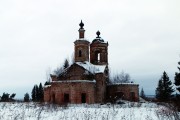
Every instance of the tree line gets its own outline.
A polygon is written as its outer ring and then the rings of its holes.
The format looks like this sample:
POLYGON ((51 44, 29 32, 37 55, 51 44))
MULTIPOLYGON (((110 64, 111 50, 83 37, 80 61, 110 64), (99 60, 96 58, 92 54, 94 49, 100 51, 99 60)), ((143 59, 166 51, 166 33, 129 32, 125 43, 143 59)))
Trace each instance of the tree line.
MULTIPOLYGON (((168 74, 164 71, 161 77, 158 82, 157 89, 156 87, 155 93, 157 101, 162 102, 170 102, 174 104, 174 105, 178 107, 179 111, 180 109, 180 101, 179 103, 180 99, 180 62, 178 62, 178 72, 175 72, 174 82, 172 83, 170 79, 169 78, 168 74), (176 94, 173 93, 176 92, 176 94)), ((140 97, 146 99, 146 96, 142 87, 140 94, 140 97)))
POLYGON ((10 102, 15 101, 14 98, 16 95, 15 93, 14 93, 10 95, 9 93, 5 93, 5 91, 1 97, 1 100, 0 101, 3 102, 10 102))
MULTIPOLYGON (((179 71, 177 72, 175 72, 174 83, 174 84, 171 81, 168 76, 166 72, 164 71, 162 76, 158 82, 158 85, 155 92, 156 94, 156 98, 160 101, 175 101, 175 102, 180 100, 180 67, 177 67, 179 71), (173 95, 173 94, 176 90, 176 94, 173 95), (173 84, 175 86, 175 90, 173 87, 173 84)), ((180 62, 178 62, 178 65, 180 65, 180 62)))
POLYGON ((37 102, 43 102, 44 96, 44 90, 42 84, 40 83, 38 87, 38 85, 34 85, 34 86, 31 93, 32 101, 37 102))

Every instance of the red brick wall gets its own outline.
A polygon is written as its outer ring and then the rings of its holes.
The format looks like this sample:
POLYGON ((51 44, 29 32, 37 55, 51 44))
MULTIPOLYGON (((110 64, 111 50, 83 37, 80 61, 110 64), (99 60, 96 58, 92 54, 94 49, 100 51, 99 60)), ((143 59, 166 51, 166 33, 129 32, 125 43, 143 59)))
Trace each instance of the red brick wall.
POLYGON ((51 100, 50 99, 51 87, 49 86, 50 87, 45 87, 44 90, 44 102, 50 102, 51 100))
POLYGON ((76 64, 73 64, 65 73, 58 77, 58 80, 93 80, 94 78, 92 74, 86 75, 85 73, 85 69, 76 64))
MULTIPOLYGON (((94 92, 95 83, 81 82, 68 82, 64 83, 52 83, 51 87, 51 91, 50 95, 51 99, 51 102, 54 102, 60 104, 64 104, 64 94, 69 94, 69 103, 76 104, 82 103, 81 102, 81 94, 84 93, 86 94, 86 103, 90 104, 95 103, 95 90, 94 92), (55 96, 53 99, 53 95, 55 96)), ((45 95, 46 97, 45 96, 45 101, 47 101, 49 96, 45 95)), ((45 94, 47 94, 46 92, 48 91, 45 90, 45 94)))
POLYGON ((90 62, 94 64, 104 65, 105 63, 105 65, 108 64, 108 44, 106 43, 102 43, 96 42, 98 43, 91 43, 90 46, 90 62), (100 61, 97 61, 97 57, 96 52, 100 53, 100 61))
POLYGON ((119 95, 117 95, 119 91, 120 94, 120 92, 124 94, 122 98, 122 99, 132 101, 138 101, 139 99, 139 89, 138 87, 140 86, 133 84, 121 84, 117 85, 108 85, 107 88, 107 99, 112 99, 112 100, 118 96, 119 95), (131 93, 132 92, 134 92, 135 95, 134 98, 132 98, 131 93))
POLYGON ((97 74, 95 75, 96 83, 96 103, 104 103, 106 100, 105 101, 106 97, 106 78, 103 73, 99 73, 101 74, 97 74))
POLYGON ((89 42, 85 40, 76 40, 74 43, 75 47, 74 45, 74 51, 75 53, 74 52, 75 62, 77 62, 89 61, 89 42), (82 54, 81 53, 81 57, 79 57, 79 50, 81 50, 82 54))

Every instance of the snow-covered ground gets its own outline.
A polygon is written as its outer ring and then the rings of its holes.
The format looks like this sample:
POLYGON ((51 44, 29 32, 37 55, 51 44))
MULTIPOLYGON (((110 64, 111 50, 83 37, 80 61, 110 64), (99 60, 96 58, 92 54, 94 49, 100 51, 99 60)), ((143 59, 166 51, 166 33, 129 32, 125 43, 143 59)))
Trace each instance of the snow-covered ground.
POLYGON ((108 104, 104 105, 97 105, 99 104, 91 105, 69 105, 65 107, 49 104, 27 103, 14 103, 0 102, 0 120, 176 120, 175 117, 177 117, 177 112, 173 111, 166 107, 152 103, 140 103, 126 102, 125 104, 113 105, 108 104))

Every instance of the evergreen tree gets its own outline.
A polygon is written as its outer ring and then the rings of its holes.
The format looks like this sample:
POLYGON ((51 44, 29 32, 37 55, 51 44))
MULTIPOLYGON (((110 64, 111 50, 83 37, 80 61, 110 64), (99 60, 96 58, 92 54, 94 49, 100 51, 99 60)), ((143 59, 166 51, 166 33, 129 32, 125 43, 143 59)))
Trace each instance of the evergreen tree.
POLYGON ((9 95, 11 94, 5 93, 4 92, 1 98, 1 101, 6 102, 10 101, 9 100, 9 95))
POLYGON ((41 83, 40 82, 39 87, 38 91, 39 89, 38 93, 38 97, 39 99, 37 100, 42 102, 44 98, 44 93, 43 88, 41 83))
POLYGON ((32 90, 31 97, 32 95, 32 101, 38 101, 39 99, 38 94, 39 92, 37 84, 36 86, 35 84, 32 90))
MULTIPOLYGON (((179 71, 179 72, 176 72, 175 75, 175 82, 176 88, 178 91, 179 92, 180 92, 180 67, 178 67, 179 71)), ((177 63, 180 65, 180 62, 177 63)))
POLYGON ((16 94, 14 92, 12 95, 11 93, 10 100, 13 100, 16 94))
POLYGON ((141 99, 142 98, 146 98, 143 88, 142 87, 140 94, 141 99))
POLYGON ((24 96, 24 102, 29 102, 30 98, 28 93, 27 92, 24 96))
POLYGON ((164 71, 162 76, 160 80, 159 79, 158 87, 156 89, 156 98, 161 101, 169 101, 171 99, 172 95, 172 94, 174 91, 172 87, 172 82, 170 81, 168 76, 166 72, 164 71))
POLYGON ((69 68, 69 61, 66 59, 65 59, 63 67, 64 67, 65 70, 68 66, 69 68))
POLYGON ((161 78, 158 83, 158 87, 156 89, 156 98, 158 99, 162 98, 163 90, 163 84, 161 78))
POLYGON ((50 82, 48 81, 46 81, 44 85, 44 86, 49 85, 50 85, 50 82))
POLYGON ((35 85, 35 101, 39 101, 39 90, 38 85, 35 85))
MULTIPOLYGON (((176 93, 176 97, 175 101, 174 101, 176 106, 178 107, 178 111, 180 111, 180 101, 179 103, 180 99, 180 66, 179 68, 178 66, 179 72, 176 72, 175 75, 175 79, 174 77, 175 83, 174 83, 176 87, 176 89, 179 93, 176 93)), ((177 63, 180 65, 180 62, 177 63)))
POLYGON ((34 86, 31 93, 32 101, 35 101, 36 99, 36 93, 35 86, 34 86))

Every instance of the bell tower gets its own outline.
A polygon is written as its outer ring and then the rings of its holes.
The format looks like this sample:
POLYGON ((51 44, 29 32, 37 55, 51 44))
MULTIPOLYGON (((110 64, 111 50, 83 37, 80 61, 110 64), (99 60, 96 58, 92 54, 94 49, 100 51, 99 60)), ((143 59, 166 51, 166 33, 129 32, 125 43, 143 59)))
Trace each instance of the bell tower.
POLYGON ((92 42, 90 45, 90 61, 92 64, 99 65, 108 65, 108 42, 105 42, 100 36, 100 32, 98 31, 96 32, 97 36, 92 42))
POLYGON ((85 39, 85 31, 83 27, 84 27, 84 24, 81 19, 81 23, 78 25, 80 26, 79 31, 79 39, 74 42, 74 53, 75 51, 74 56, 75 62, 80 62, 89 61, 89 44, 90 44, 88 40, 85 39))

